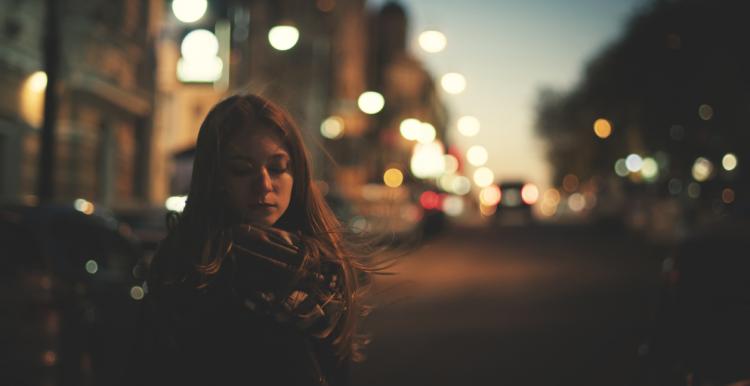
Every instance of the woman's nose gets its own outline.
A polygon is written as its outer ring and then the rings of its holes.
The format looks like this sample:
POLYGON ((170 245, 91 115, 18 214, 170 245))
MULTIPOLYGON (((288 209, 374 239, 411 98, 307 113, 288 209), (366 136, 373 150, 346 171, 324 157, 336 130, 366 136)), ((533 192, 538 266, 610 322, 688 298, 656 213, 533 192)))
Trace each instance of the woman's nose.
POLYGON ((267 169, 268 168, 263 167, 260 171, 258 178, 258 186, 261 193, 265 193, 273 191, 273 187, 271 178, 270 174, 267 169))

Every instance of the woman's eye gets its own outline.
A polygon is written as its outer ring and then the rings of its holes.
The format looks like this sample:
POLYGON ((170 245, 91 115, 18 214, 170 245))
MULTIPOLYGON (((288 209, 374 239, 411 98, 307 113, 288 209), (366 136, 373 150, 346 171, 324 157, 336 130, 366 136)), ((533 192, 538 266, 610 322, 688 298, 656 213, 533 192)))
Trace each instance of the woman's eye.
POLYGON ((281 174, 287 171, 288 169, 287 165, 285 164, 280 164, 276 165, 270 165, 268 168, 269 172, 273 174, 281 174))

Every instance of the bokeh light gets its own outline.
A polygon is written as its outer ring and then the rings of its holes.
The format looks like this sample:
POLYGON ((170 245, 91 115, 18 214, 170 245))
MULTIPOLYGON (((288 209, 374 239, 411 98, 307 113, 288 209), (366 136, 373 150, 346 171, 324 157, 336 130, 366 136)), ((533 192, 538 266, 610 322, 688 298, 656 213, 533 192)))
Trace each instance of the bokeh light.
POLYGON ((539 197, 539 189, 535 184, 531 183, 526 183, 528 184, 524 184, 521 190, 521 197, 524 203, 528 205, 534 205, 538 201, 539 197))
POLYGON ((707 159, 703 157, 698 157, 695 161, 692 168, 692 175, 695 180, 699 182, 703 182, 707 180, 712 176, 714 169, 713 163, 707 159))
POLYGON ((701 194, 701 188, 699 184, 695 182, 691 182, 688 186, 687 190, 689 198, 695 199, 699 198, 701 194))
POLYGON ((641 156, 637 154, 631 154, 627 156, 625 160, 627 169, 632 173, 636 173, 640 171, 643 165, 643 160, 641 156))
POLYGON ((466 86, 466 81, 465 77, 461 74, 457 73, 447 73, 441 77, 441 86, 447 93, 452 94, 459 94, 465 90, 466 86))
POLYGON ((415 145, 413 154, 410 163, 412 174, 418 178, 437 178, 445 172, 444 150, 442 144, 438 141, 424 144, 422 142, 415 145))
POLYGON ((574 212, 581 212, 586 206, 586 200, 583 194, 578 193, 574 193, 568 197, 567 203, 569 208, 574 212))
POLYGON ((448 215, 453 217, 460 216, 464 211, 464 201, 462 197, 452 195, 447 197, 443 200, 442 207, 443 211, 448 215))
POLYGON ((546 190, 543 196, 543 202, 547 204, 554 205, 558 205, 560 202, 561 197, 560 193, 557 189, 551 188, 546 190))
POLYGON ((418 142, 423 144, 430 143, 435 140, 437 132, 435 128, 432 124, 425 122, 421 122, 420 129, 417 138, 418 142))
POLYGON ((424 191, 420 196, 419 201, 423 208, 429 210, 442 208, 440 196, 438 193, 431 191, 424 191))
POLYGON ((490 185, 494 182, 494 173, 489 168, 485 167, 480 167, 474 171, 473 178, 475 184, 481 188, 486 187, 490 185))
POLYGON ((375 114, 379 112, 384 108, 385 102, 384 97, 380 93, 373 91, 366 91, 359 96, 358 101, 358 105, 361 111, 367 114, 375 114))
POLYGON ((579 180, 577 176, 573 174, 567 174, 563 179, 562 183, 563 189, 567 192, 571 193, 576 191, 578 188, 579 184, 579 180))
POLYGON ((471 137, 475 136, 479 133, 480 129, 480 122, 476 117, 472 116, 464 116, 459 118, 457 122, 457 126, 459 133, 467 137, 471 137))
POLYGON ((419 35, 418 40, 420 47, 425 51, 429 53, 435 53, 440 52, 445 49, 447 43, 447 39, 443 33, 435 30, 428 30, 423 32, 419 35))
POLYGON ((629 171, 626 165, 626 160, 621 158, 622 159, 618 159, 615 163, 614 169, 616 174, 621 177, 626 177, 629 173, 629 171))
POLYGON ((612 127, 610 122, 606 119, 600 118, 595 121, 593 126, 596 136, 602 139, 608 138, 612 132, 612 127))
POLYGON ((445 173, 455 173, 458 169, 459 164, 457 158, 451 154, 446 154, 444 157, 445 169, 445 173))
POLYGON ((732 153, 728 153, 723 156, 722 161, 722 167, 727 171, 732 171, 737 167, 738 163, 737 157, 732 153))
POLYGON ((296 27, 287 25, 281 25, 273 27, 269 30, 268 37, 269 42, 274 49, 281 51, 285 51, 294 47, 299 39, 299 31, 296 27))
POLYGON ((165 208, 170 211, 179 212, 183 211, 186 204, 187 196, 171 196, 166 199, 165 204, 165 208))
POLYGON ((452 181, 452 190, 455 194, 460 195, 464 195, 468 194, 471 190, 471 182, 467 177, 463 176, 456 176, 452 181))
POLYGON ((403 120, 400 124, 400 133, 402 137, 408 140, 413 141, 418 139, 421 129, 422 122, 417 119, 413 118, 409 118, 403 120))
POLYGON ((32 127, 39 127, 43 124, 44 112, 44 94, 48 81, 46 73, 42 71, 36 71, 27 77, 22 85, 19 97, 19 112, 22 119, 32 127))
POLYGON ((483 146, 479 145, 474 145, 469 148, 466 154, 466 157, 469 163, 474 166, 483 166, 487 162, 488 158, 488 152, 483 146))
POLYGON ((98 263, 94 260, 89 260, 85 263, 84 267, 87 273, 92 274, 92 275, 97 273, 98 271, 98 263))
POLYGON ((178 20, 184 23, 191 23, 197 21, 205 15, 208 3, 207 0, 173 0, 171 8, 173 13, 178 20))
POLYGON ((144 289, 140 286, 132 286, 130 290, 130 295, 132 299, 137 300, 141 300, 145 297, 145 293, 144 289))
POLYGON ((676 178, 672 178, 668 183, 668 189, 670 193, 671 194, 676 196, 680 194, 682 192, 683 188, 683 184, 681 180, 676 178))
POLYGON ((331 116, 326 119, 321 123, 320 130, 322 136, 329 139, 337 139, 343 136, 344 132, 344 121, 342 117, 336 116, 331 116))
POLYGON ((403 182, 404 177, 402 172, 396 168, 391 168, 386 170, 383 177, 384 184, 388 186, 394 188, 401 186, 403 182))
POLYGON ((722 201, 726 204, 730 204, 734 202, 735 198, 735 193, 733 189, 729 188, 725 188, 722 192, 722 201))
POLYGON ((492 185, 482 188, 479 195, 480 204, 486 206, 492 206, 496 205, 500 202, 501 198, 501 193, 500 188, 496 185, 492 184, 492 185))
POLYGON ((710 105, 706 104, 702 104, 701 106, 700 104, 698 111, 699 117, 703 120, 707 121, 711 119, 713 117, 714 113, 714 109, 710 105))
POLYGON ((654 181, 658 176, 659 166, 655 159, 651 158, 652 157, 648 157, 643 160, 643 163, 641 169, 641 173, 646 181, 654 181))
POLYGON ((42 71, 36 71, 29 76, 28 81, 28 86, 31 91, 38 93, 43 92, 46 88, 48 80, 47 74, 42 71))
POLYGON ((197 29, 189 32, 183 39, 181 45, 181 56, 189 60, 201 61, 208 57, 212 57, 218 55, 219 45, 218 39, 214 33, 205 29, 197 29))
POLYGON ((87 215, 90 215, 94 213, 95 209, 95 205, 92 203, 84 199, 80 198, 79 198, 74 201, 74 208, 78 211, 83 213, 87 215))

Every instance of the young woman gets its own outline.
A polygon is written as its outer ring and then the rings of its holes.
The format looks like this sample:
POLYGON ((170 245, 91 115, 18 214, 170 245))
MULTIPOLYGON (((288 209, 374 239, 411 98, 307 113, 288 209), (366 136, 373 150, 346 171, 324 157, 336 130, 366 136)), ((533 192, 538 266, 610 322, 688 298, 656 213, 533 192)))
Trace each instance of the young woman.
POLYGON ((209 113, 200 127, 189 195, 182 215, 172 223, 168 237, 161 244, 150 266, 138 368, 142 384, 347 385, 349 361, 358 359, 356 327, 363 308, 358 302, 363 267, 357 264, 344 245, 340 226, 312 180, 308 156, 298 128, 286 112, 268 100, 255 95, 236 95, 218 103, 209 113))

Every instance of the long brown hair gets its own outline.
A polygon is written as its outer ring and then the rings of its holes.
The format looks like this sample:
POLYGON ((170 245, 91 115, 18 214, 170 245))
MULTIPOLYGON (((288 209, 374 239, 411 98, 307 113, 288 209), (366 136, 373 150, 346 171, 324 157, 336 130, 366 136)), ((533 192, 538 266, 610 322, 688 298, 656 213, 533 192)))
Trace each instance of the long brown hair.
POLYGON ((173 283, 183 283, 204 289, 219 272, 231 246, 231 233, 221 197, 221 156, 236 131, 263 126, 277 130, 290 154, 293 183, 290 206, 274 226, 301 235, 307 253, 305 264, 314 267, 324 259, 340 264, 343 275, 343 292, 346 310, 332 340, 341 358, 350 356, 355 360, 360 359, 357 322, 366 308, 361 304, 362 274, 368 270, 345 245, 342 228, 312 179, 309 156, 302 139, 300 130, 287 112, 267 99, 256 95, 234 95, 220 102, 208 113, 199 130, 190 188, 183 214, 173 224, 166 239, 160 246, 151 265, 149 287, 151 291, 159 291, 159 287, 173 283))

